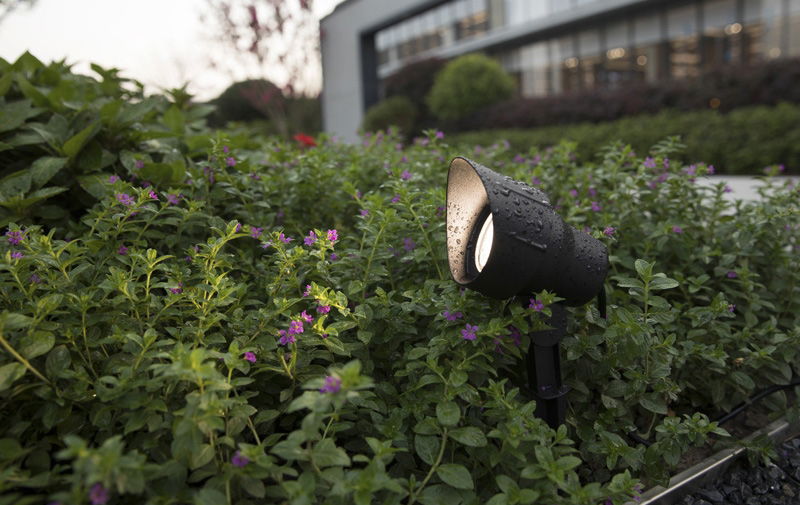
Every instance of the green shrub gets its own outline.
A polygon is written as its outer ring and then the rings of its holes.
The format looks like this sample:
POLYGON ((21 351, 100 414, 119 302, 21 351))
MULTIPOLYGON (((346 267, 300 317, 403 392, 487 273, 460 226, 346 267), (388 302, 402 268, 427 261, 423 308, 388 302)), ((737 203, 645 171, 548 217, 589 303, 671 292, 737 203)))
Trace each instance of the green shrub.
POLYGON ((718 173, 763 175, 763 167, 771 165, 784 165, 789 173, 800 174, 800 106, 786 103, 773 107, 766 106, 744 107, 725 114, 714 111, 701 111, 683 112, 667 110, 651 115, 634 116, 606 123, 586 123, 521 130, 489 130, 452 134, 452 142, 464 145, 488 145, 506 139, 515 150, 522 152, 554 145, 565 139, 577 142, 577 154, 581 160, 590 160, 608 143, 617 140, 630 144, 636 152, 644 152, 660 139, 673 135, 680 135, 687 148, 678 155, 680 160, 689 163, 701 161, 714 165, 718 173))
POLYGON ((362 127, 364 131, 372 132, 382 130, 387 130, 393 126, 398 127, 402 133, 408 136, 414 133, 414 126, 418 113, 417 109, 410 99, 404 96, 394 96, 388 98, 369 108, 365 114, 362 127))
MULTIPOLYGON (((709 167, 680 165, 675 140, 658 143, 644 160, 620 144, 605 146, 597 163, 576 164, 570 143, 512 162, 504 145, 482 150, 477 159, 507 175, 542 186, 567 222, 606 242, 610 250, 608 319, 602 319, 593 306, 571 308, 570 337, 563 342, 563 372, 570 391, 566 424, 554 431, 536 417, 523 372, 529 331, 542 329, 555 296, 545 292, 531 294, 545 306, 538 312, 527 300, 495 300, 458 288, 447 272, 444 205, 447 160, 462 153, 436 135, 400 151, 391 135, 353 146, 319 138, 317 148, 282 142, 247 129, 211 132, 198 123, 175 133, 176 115, 171 113, 117 127, 116 134, 125 139, 144 129, 172 134, 125 143, 134 158, 182 148, 181 167, 148 187, 115 177, 128 169, 122 153, 96 172, 96 199, 75 203, 76 210, 45 221, 34 211, 9 224, 0 244, 0 470, 0 504, 101 502, 118 503, 311 503, 344 504, 527 503, 570 504, 623 503, 635 494, 637 481, 662 482, 689 448, 726 433, 709 418, 731 409, 761 388, 796 378, 800 348, 798 188, 768 183, 761 201, 733 206, 723 198, 724 189, 693 184, 709 167), (474 341, 462 338, 465 323, 478 327, 474 341), (631 430, 653 442, 649 447, 627 438, 631 430)), ((36 143, 31 153, 19 138, 42 127, 24 120, 0 136, 6 159, 53 155, 36 143)), ((16 76, 0 102, 3 112, 22 101, 20 87, 38 97, 16 76)), ((775 412, 787 410, 787 395, 776 392, 766 405, 775 412)), ((33 161, 22 167, 34 179, 47 172, 33 161)), ((77 169, 64 172, 64 188, 83 175, 77 169)), ((40 81, 36 89, 46 97, 55 92, 40 81)), ((73 78, 66 68, 58 67, 61 82, 73 78)), ((35 113, 51 119, 47 101, 35 113)), ((181 118, 200 114, 187 103, 181 118)), ((136 104, 123 100, 122 114, 136 104)))
POLYGON ((439 118, 445 120, 457 120, 481 108, 498 102, 510 97, 514 90, 514 83, 511 77, 496 60, 481 54, 469 54, 460 57, 448 63, 436 77, 428 99, 428 104, 435 115, 439 118))

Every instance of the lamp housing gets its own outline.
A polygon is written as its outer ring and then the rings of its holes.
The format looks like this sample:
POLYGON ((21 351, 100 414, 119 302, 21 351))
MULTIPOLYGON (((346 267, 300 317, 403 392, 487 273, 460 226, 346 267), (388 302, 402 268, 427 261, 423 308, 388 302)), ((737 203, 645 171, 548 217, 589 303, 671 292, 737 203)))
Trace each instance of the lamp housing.
POLYGON ((491 297, 503 299, 518 295, 524 295, 545 289, 565 299, 566 305, 581 305, 591 300, 601 291, 608 268, 608 251, 603 243, 565 223, 553 207, 548 196, 541 190, 499 174, 467 158, 456 157, 451 162, 448 174, 446 213, 448 259, 452 276, 457 283, 491 297))

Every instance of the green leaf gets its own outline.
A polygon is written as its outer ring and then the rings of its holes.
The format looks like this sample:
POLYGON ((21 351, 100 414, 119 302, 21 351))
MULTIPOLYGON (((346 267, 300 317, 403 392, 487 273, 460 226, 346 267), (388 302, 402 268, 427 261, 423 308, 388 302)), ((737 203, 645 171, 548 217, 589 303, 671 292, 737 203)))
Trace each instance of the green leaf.
POLYGON ((573 456, 562 456, 556 460, 556 466, 560 469, 564 471, 569 471, 579 466, 583 462, 580 458, 573 456))
POLYGON ((622 277, 620 278, 616 278, 618 287, 630 287, 635 288, 644 289, 644 284, 640 280, 632 278, 626 277, 622 277))
POLYGON ((639 404, 644 408, 652 412, 664 415, 668 414, 667 413, 667 407, 663 400, 656 400, 646 397, 644 397, 639 400, 639 404))
POLYGON ((0 78, 0 97, 5 96, 8 92, 12 83, 13 78, 14 74, 11 72, 5 72, 0 78))
POLYGON ((47 356, 46 363, 46 372, 49 377, 54 378, 58 378, 62 372, 68 369, 71 363, 71 359, 69 351, 65 345, 59 345, 53 349, 47 356))
POLYGON ((8 175, 2 179, 0 179, 0 201, 9 200, 14 197, 20 197, 30 190, 32 179, 30 170, 21 170, 8 175))
POLYGON ((439 466, 436 471, 439 478, 445 483, 458 489, 466 489, 470 490, 474 488, 474 484, 471 476, 468 470, 464 466, 457 464, 445 464, 439 466))
POLYGON ((166 126, 176 134, 182 134, 184 131, 185 119, 183 114, 177 106, 172 105, 163 116, 163 121, 166 126))
POLYGON ((486 437, 480 429, 472 426, 457 428, 449 432, 449 437, 462 444, 471 447, 482 447, 486 446, 488 442, 486 437))
POLYGON ((45 95, 28 81, 22 74, 17 73, 15 75, 17 83, 20 89, 20 91, 38 107, 50 108, 51 104, 45 95))
POLYGON ((312 456, 315 463, 321 468, 332 466, 350 466, 350 459, 347 454, 342 448, 336 447, 333 440, 328 438, 322 440, 315 445, 312 451, 312 456))
POLYGON ((7 389, 18 379, 24 375, 26 368, 22 364, 14 362, 15 363, 9 363, 0 367, 0 391, 3 391, 7 389))
POLYGON ((416 453, 423 461, 429 465, 433 465, 440 446, 440 439, 436 436, 416 435, 414 439, 414 444, 416 453))
POLYGON ((107 183, 109 176, 105 175, 94 174, 92 175, 78 176, 77 179, 80 186, 88 193, 99 200, 111 194, 112 190, 107 183))
POLYGON ((649 286, 651 290, 662 290, 674 288, 679 286, 679 282, 673 279, 660 277, 656 277, 650 281, 649 286))
POLYGON ((32 181, 35 186, 40 187, 46 183, 68 163, 68 158, 43 157, 36 160, 33 164, 30 169, 32 181))
POLYGON ((16 129, 23 125, 27 119, 36 115, 41 112, 41 109, 33 108, 30 100, 21 100, 0 106, 0 133, 16 129))
POLYGON ((436 409, 437 419, 442 426, 453 426, 457 425, 460 418, 461 412, 459 407, 455 402, 449 401, 451 402, 444 402, 437 404, 436 409))
POLYGON ((654 264, 641 259, 636 259, 634 265, 636 270, 638 274, 641 278, 646 280, 652 278, 652 271, 654 264))
POLYGON ((265 487, 262 481, 258 479, 248 476, 240 476, 239 478, 242 488, 249 494, 257 498, 264 498, 266 493, 265 487))
POLYGON ((740 371, 735 371, 730 374, 731 379, 737 384, 746 390, 751 390, 755 388, 755 384, 751 377, 746 374, 740 371))
POLYGON ((75 157, 81 151, 88 141, 98 133, 101 127, 100 121, 94 121, 78 133, 65 142, 63 148, 63 152, 71 159, 75 157))
POLYGON ((47 353, 52 349, 55 343, 55 337, 51 332, 37 331, 32 334, 23 336, 20 340, 20 345, 18 352, 24 357, 29 360, 47 353))
POLYGON ((194 505, 217 505, 227 503, 227 500, 224 494, 218 490, 207 486, 196 494, 193 501, 194 505))

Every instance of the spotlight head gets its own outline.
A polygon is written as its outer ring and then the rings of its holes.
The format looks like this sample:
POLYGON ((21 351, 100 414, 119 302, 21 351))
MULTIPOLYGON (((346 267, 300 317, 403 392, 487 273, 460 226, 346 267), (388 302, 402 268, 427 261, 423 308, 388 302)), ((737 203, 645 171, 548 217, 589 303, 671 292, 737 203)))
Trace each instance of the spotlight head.
POLYGON ((448 257, 451 274, 457 283, 491 297, 502 298, 528 294, 544 289, 554 292, 570 305, 582 305, 598 295, 608 270, 608 255, 606 247, 599 241, 565 223, 553 208, 546 194, 538 189, 495 172, 466 158, 456 157, 450 164, 447 187, 447 237, 448 257))

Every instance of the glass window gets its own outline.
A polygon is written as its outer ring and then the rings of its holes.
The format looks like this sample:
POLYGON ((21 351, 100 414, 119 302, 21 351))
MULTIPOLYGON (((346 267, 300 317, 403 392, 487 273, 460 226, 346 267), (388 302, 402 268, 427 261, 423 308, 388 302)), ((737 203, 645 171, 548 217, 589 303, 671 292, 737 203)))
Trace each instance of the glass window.
POLYGON ((800 0, 790 0, 789 7, 789 47, 788 56, 792 57, 795 56, 800 56, 800 0))
POLYGON ((697 17, 696 4, 669 10, 667 16, 667 33, 669 40, 669 76, 677 78, 695 77, 699 74, 700 67, 699 38, 697 34, 697 17))
POLYGON ((633 62, 631 77, 635 80, 654 82, 667 76, 667 71, 664 65, 666 58, 666 43, 662 42, 661 31, 661 20, 659 14, 654 13, 634 19, 633 50, 632 58, 633 62))
POLYGON ((523 96, 529 97, 546 95, 548 93, 550 76, 549 67, 549 57, 548 42, 540 42, 524 46, 521 51, 521 63, 522 75, 520 91, 523 96))
POLYGON ((735 0, 711 0, 703 5, 703 58, 706 69, 710 70, 721 65, 740 62, 742 58, 743 27, 736 17, 737 9, 735 0))
POLYGON ((782 40, 783 28, 782 0, 752 0, 745 3, 743 35, 744 39, 744 58, 747 63, 766 59, 773 59, 783 56, 782 40))
POLYGON ((578 35, 578 43, 579 69, 581 76, 582 88, 587 89, 592 89, 601 85, 600 75, 602 72, 602 63, 603 59, 601 54, 602 50, 600 44, 599 29, 582 31, 578 35))

